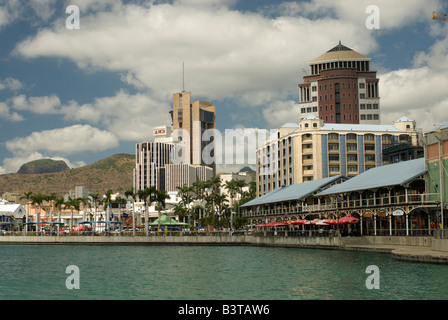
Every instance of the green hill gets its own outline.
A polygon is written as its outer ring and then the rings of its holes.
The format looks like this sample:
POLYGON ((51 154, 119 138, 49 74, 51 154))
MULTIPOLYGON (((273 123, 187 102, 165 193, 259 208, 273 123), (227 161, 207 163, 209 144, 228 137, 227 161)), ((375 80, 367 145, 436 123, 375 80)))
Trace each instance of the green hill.
POLYGON ((49 194, 54 193, 61 196, 77 186, 84 186, 92 192, 103 194, 109 190, 122 193, 122 194, 133 186, 133 169, 135 165, 135 156, 128 154, 118 154, 111 157, 103 159, 95 163, 82 167, 54 173, 28 174, 24 174, 16 173, 0 175, 0 195, 6 192, 17 193, 23 194, 24 192, 31 191, 34 193, 38 191, 44 194, 49 194))

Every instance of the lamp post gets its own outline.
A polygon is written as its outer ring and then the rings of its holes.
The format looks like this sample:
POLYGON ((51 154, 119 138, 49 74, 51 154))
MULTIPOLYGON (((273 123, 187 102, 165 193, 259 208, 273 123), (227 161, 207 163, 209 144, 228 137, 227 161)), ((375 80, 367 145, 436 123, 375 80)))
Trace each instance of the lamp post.
POLYGON ((442 240, 444 237, 443 233, 444 225, 444 187, 443 166, 443 142, 442 131, 439 126, 439 128, 434 132, 436 133, 435 137, 436 137, 438 141, 439 153, 439 165, 440 193, 440 202, 441 222, 441 236, 442 240))

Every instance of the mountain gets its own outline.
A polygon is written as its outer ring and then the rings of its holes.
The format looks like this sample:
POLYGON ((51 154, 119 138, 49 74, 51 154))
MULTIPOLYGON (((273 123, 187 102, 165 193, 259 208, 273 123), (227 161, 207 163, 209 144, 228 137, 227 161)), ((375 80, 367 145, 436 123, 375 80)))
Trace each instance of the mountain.
POLYGON ((98 193, 103 194, 109 190, 122 193, 122 194, 133 186, 133 169, 135 165, 135 156, 128 154, 119 154, 103 159, 95 163, 82 167, 54 173, 30 174, 24 174, 16 173, 0 175, 0 195, 7 192, 23 194, 24 192, 31 191, 35 193, 39 191, 43 194, 49 194, 54 193, 60 196, 64 195, 77 186, 84 186, 93 193, 98 193))
POLYGON ((22 174, 32 174, 53 173, 65 171, 70 169, 65 162, 61 160, 59 161, 48 159, 41 159, 39 160, 35 160, 22 165, 17 173, 22 174))
POLYGON ((239 172, 244 172, 251 173, 255 174, 257 172, 255 171, 249 167, 245 166, 247 167, 242 168, 239 172))

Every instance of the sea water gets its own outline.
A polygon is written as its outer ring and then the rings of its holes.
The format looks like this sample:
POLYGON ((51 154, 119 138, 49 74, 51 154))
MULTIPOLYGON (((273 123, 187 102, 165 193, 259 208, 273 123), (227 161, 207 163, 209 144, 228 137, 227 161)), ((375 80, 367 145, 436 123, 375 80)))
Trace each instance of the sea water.
POLYGON ((359 300, 382 299, 448 299, 448 266, 395 260, 391 255, 384 253, 356 252, 333 250, 292 248, 240 246, 159 246, 77 245, 0 245, 0 300, 44 299, 48 300, 71 299, 181 300, 240 300, 351 299, 359 300), (369 287, 369 266, 377 266, 377 288, 369 287), (75 280, 78 287, 70 286, 75 280))

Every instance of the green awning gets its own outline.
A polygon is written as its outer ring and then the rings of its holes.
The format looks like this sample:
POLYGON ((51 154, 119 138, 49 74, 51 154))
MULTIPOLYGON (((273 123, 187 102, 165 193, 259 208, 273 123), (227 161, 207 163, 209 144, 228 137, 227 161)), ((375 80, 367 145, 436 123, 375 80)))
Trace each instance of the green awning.
MULTIPOLYGON (((174 219, 169 217, 166 215, 162 215, 160 218, 160 225, 188 225, 187 223, 179 222, 174 219)), ((148 225, 155 226, 155 225, 159 225, 159 219, 156 219, 154 222, 148 223, 148 225)))

